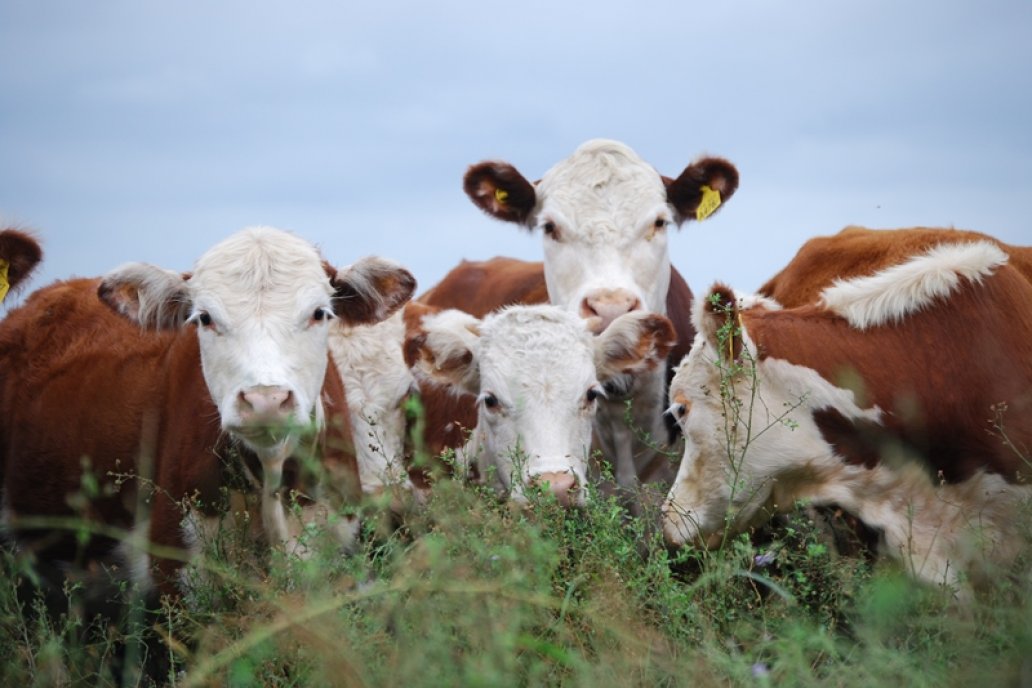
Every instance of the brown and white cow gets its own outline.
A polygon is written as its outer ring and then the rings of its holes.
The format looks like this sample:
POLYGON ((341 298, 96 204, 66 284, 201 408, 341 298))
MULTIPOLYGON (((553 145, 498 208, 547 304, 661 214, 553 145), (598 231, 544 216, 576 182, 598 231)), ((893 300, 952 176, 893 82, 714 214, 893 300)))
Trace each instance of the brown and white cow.
POLYGON ((1032 285, 994 242, 942 243, 873 275, 840 281, 822 291, 818 303, 785 310, 763 297, 742 299, 721 285, 696 305, 694 320, 699 332, 691 352, 677 371, 670 391, 686 440, 684 457, 664 509, 664 533, 671 544, 699 542, 712 546, 803 498, 814 504, 836 503, 883 534, 885 549, 920 579, 959 586, 966 576, 977 576, 986 561, 1008 561, 1015 551, 1018 505, 1030 496, 1030 466, 1014 448, 1032 448, 1032 285), (992 431, 994 422, 1002 422, 1006 438, 992 431))
POLYGON ((592 334, 583 319, 553 305, 509 306, 479 319, 463 311, 434 309, 413 303, 405 310, 409 326, 405 349, 406 360, 421 378, 446 387, 458 417, 441 424, 448 399, 431 404, 434 422, 428 422, 428 444, 438 453, 445 443, 455 450, 459 468, 476 464, 478 475, 517 503, 526 503, 526 487, 545 484, 564 506, 584 505, 593 420, 600 400, 604 399, 603 383, 612 377, 641 375, 662 366, 676 336, 666 317, 641 311, 622 314, 598 336, 592 334), (468 440, 462 432, 446 431, 448 422, 459 426, 465 418, 471 431, 468 440))
POLYGON ((26 232, 12 228, 0 229, 0 303, 5 299, 9 289, 17 289, 32 273, 42 258, 42 250, 36 239, 26 232))
MULTIPOLYGON (((22 547, 34 547, 48 560, 72 561, 77 551, 73 537, 23 525, 28 517, 82 515, 108 526, 133 529, 158 545, 181 547, 195 545, 181 502, 191 501, 202 518, 212 516, 222 488, 230 485, 227 454, 238 451, 252 479, 261 473, 261 520, 270 543, 299 544, 299 528, 285 515, 283 488, 304 487, 296 460, 313 455, 326 476, 324 498, 336 491, 343 501, 359 496, 344 390, 335 365, 329 365, 328 329, 335 317, 353 324, 382 320, 408 300, 416 284, 410 273, 382 259, 366 258, 341 271, 326 263, 311 244, 285 231, 260 227, 240 231, 207 251, 186 275, 143 264, 127 264, 102 278, 61 281, 36 292, 0 324, 0 460, 3 471, 3 514, 7 530, 22 547), (71 501, 84 485, 85 465, 104 487, 86 503, 71 501), (153 492, 148 522, 136 509, 153 492), (115 475, 134 477, 115 490, 115 475)), ((135 579, 150 584, 150 562, 131 546, 94 538, 90 556, 128 558, 135 579)), ((329 514, 329 526, 345 546, 355 533, 356 519, 329 514)), ((177 564, 161 557, 159 587, 169 591, 177 564)), ((325 505, 302 500, 305 519, 325 513, 325 505)))
MULTIPOLYGON (((668 315, 677 329, 684 350, 692 341, 689 307, 692 292, 671 266, 667 241, 667 229, 689 220, 704 219, 734 194, 738 184, 738 171, 724 159, 708 157, 689 165, 675 180, 661 175, 624 144, 607 140, 590 140, 550 169, 538 182, 529 182, 511 163, 484 162, 471 166, 464 178, 464 189, 475 205, 493 217, 542 233, 545 262, 520 264, 507 259, 463 264, 421 300, 426 303, 484 314, 505 304, 547 301, 585 319, 595 333, 601 332, 620 315, 638 310, 668 315)), ((625 421, 625 400, 632 400, 633 423, 656 439, 667 437, 664 419, 666 377, 663 367, 642 376, 613 378, 606 387, 610 397, 600 405, 595 427, 604 454, 614 463, 618 485, 628 489, 651 476, 657 465, 655 449, 640 440, 625 421)))

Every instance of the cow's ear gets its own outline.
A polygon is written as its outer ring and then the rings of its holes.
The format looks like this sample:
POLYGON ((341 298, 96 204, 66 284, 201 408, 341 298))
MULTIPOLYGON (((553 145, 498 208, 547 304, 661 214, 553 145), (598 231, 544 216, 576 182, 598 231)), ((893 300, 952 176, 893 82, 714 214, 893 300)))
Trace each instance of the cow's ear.
POLYGON ((339 271, 328 263, 324 265, 334 291, 333 301, 335 313, 348 325, 376 324, 389 317, 410 299, 416 287, 415 277, 407 270, 391 261, 375 257, 366 257, 339 271))
POLYGON ((663 178, 667 192, 667 199, 677 213, 677 220, 679 224, 687 220, 702 220, 717 211, 735 192, 738 186, 739 178, 737 169, 728 161, 721 158, 706 157, 688 166, 677 179, 663 178))
POLYGON ((724 284, 715 283, 706 294, 695 306, 694 318, 697 331, 701 333, 715 349, 722 360, 726 362, 739 360, 742 349, 742 340, 740 306, 733 290, 724 284))
POLYGON ((147 329, 175 329, 181 327, 189 317, 192 309, 192 301, 186 284, 190 276, 142 263, 129 263, 115 269, 103 277, 98 287, 98 297, 117 313, 147 329))
MULTIPOLYGON (((14 229, 6 229, 0 232, 0 261, 7 263, 6 282, 11 288, 16 288, 30 275, 42 258, 42 249, 34 237, 22 231, 14 229)), ((0 296, 0 301, 4 297, 0 296)))
POLYGON ((470 167, 464 178, 463 188, 475 205, 488 214, 498 219, 521 224, 526 224, 536 204, 536 194, 534 185, 529 182, 511 164, 499 162, 482 162, 470 167))
POLYGON ((659 314, 636 311, 618 317, 599 335, 594 339, 596 371, 600 380, 604 381, 622 374, 636 374, 654 369, 664 364, 667 356, 677 342, 676 332, 669 319, 659 314))
POLYGON ((479 390, 479 366, 476 356, 480 334, 480 321, 472 315, 453 309, 442 310, 426 306, 413 304, 408 307, 405 314, 406 330, 404 349, 405 360, 417 377, 448 388, 453 392, 477 394, 479 390))

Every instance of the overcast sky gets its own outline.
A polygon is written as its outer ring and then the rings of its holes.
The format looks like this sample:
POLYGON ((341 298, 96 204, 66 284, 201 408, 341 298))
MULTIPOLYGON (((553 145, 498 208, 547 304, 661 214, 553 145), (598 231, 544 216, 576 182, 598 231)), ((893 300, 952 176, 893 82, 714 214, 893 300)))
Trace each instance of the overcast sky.
POLYGON ((185 271, 206 248, 245 225, 267 224, 289 229, 317 243, 329 260, 341 266, 369 253, 390 257, 411 268, 424 291, 462 258, 483 259, 497 254, 539 259, 542 238, 484 216, 464 197, 460 181, 468 165, 486 159, 506 159, 533 180, 590 137, 622 140, 663 173, 674 177, 700 154, 722 155, 737 165, 742 179, 736 196, 710 221, 687 224, 670 238, 672 260, 698 292, 717 278, 751 291, 788 261, 805 239, 853 224, 882 228, 924 225, 982 230, 1011 243, 1032 245, 1032 2, 748 0, 703 3, 638 0, 578 2, 349 2, 0 0, 0 221, 34 229, 44 242, 44 266, 31 287, 73 275, 97 275, 131 259, 185 271))

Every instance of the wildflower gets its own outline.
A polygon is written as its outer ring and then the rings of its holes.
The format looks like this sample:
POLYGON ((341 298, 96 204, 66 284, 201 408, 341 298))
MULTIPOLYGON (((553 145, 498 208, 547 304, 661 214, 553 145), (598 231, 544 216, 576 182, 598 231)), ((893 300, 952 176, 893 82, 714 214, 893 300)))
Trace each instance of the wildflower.
POLYGON ((752 673, 755 678, 760 679, 766 678, 769 674, 769 667, 765 663, 761 662, 756 662, 751 666, 752 673))
POLYGON ((754 556, 754 562, 757 567, 762 568, 772 564, 776 558, 776 554, 773 552, 768 552, 754 556))

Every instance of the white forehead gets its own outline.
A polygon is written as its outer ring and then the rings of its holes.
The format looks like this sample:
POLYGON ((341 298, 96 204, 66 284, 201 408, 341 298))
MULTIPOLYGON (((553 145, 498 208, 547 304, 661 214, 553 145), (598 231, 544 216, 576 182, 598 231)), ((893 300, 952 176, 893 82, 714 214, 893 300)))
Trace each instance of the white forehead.
POLYGON ((482 386, 502 383, 508 386, 510 392, 537 390, 536 394, 549 395, 549 389, 559 393, 572 385, 591 384, 596 376, 593 354, 593 340, 582 319, 557 307, 556 306, 514 306, 491 315, 482 320, 479 352, 482 386))
POLYGON ((299 305, 328 299, 332 292, 321 256, 312 244, 290 233, 270 227, 252 227, 236 233, 213 247, 198 259, 188 284, 194 298, 202 308, 214 304, 232 312, 241 306, 250 309, 257 307, 261 312, 293 312, 299 305))
POLYGON ((620 232, 622 228, 635 228, 645 216, 666 206, 666 189, 658 172, 627 146, 618 142, 600 139, 586 142, 569 157, 553 166, 542 178, 536 187, 539 200, 538 213, 544 216, 555 213, 563 223, 565 232, 573 231, 587 239, 604 239, 607 233, 620 232))

